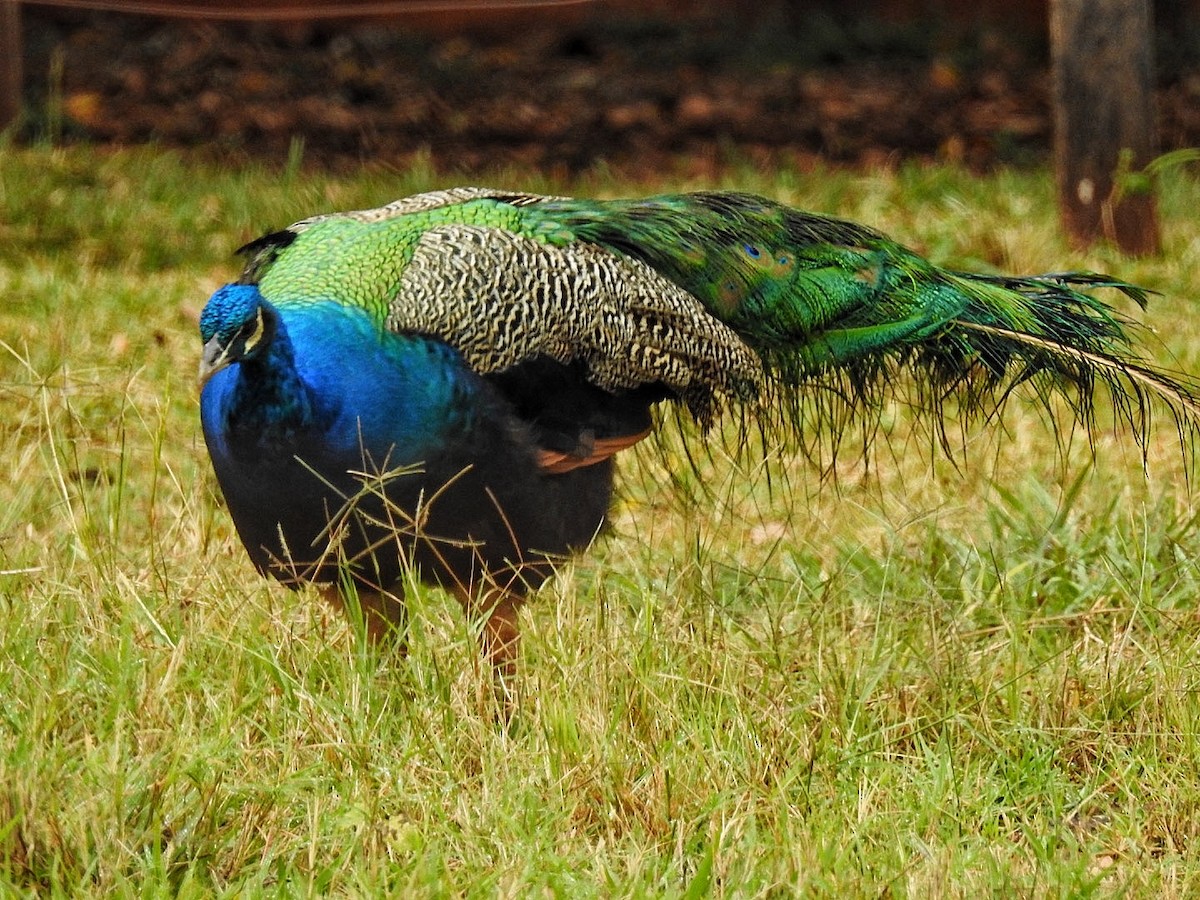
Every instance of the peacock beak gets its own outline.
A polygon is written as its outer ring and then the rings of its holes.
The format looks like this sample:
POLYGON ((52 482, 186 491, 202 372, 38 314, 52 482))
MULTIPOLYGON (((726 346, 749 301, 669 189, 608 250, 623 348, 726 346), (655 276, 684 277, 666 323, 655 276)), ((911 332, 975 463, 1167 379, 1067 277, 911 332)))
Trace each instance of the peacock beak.
POLYGON ((220 342, 218 336, 214 336, 204 345, 199 366, 198 379, 202 390, 208 380, 217 372, 229 365, 233 360, 228 351, 228 346, 220 342))

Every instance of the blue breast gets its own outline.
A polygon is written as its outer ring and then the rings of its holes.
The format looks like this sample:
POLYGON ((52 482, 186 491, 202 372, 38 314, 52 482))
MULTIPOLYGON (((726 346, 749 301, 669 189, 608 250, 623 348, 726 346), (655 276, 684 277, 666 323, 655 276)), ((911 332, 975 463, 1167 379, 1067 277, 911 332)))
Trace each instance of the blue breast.
MULTIPOLYGON (((320 554, 313 542, 346 498, 361 492, 362 482, 352 472, 393 470, 442 458, 469 441, 474 415, 472 403, 482 384, 450 347, 431 339, 384 332, 362 312, 329 302, 279 308, 280 328, 264 359, 236 363, 214 374, 200 395, 203 429, 218 479, 240 535, 259 569, 271 568, 273 559, 287 553, 297 562, 312 564, 320 554)), ((389 501, 413 507, 427 486, 416 476, 389 488, 389 501)))
POLYGON ((449 346, 426 338, 394 334, 381 329, 364 312, 331 302, 280 308, 281 327, 269 357, 255 373, 251 363, 237 363, 213 375, 201 395, 201 413, 207 438, 226 452, 269 453, 280 440, 296 443, 278 448, 282 453, 308 449, 326 454, 359 454, 362 446, 375 453, 388 452, 400 460, 417 461, 446 439, 446 433, 470 426, 470 396, 478 381, 449 346), (240 418, 252 428, 238 447, 226 445, 240 418))

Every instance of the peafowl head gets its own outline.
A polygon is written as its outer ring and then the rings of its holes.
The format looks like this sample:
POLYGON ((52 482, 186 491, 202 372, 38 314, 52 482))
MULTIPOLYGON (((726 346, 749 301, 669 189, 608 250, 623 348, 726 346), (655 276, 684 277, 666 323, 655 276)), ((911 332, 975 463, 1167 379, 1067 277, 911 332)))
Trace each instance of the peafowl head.
POLYGON ((228 284, 216 291, 205 306, 200 318, 200 333, 204 344, 199 371, 201 387, 218 371, 233 363, 255 358, 269 346, 277 328, 277 313, 262 297, 255 284, 228 284))

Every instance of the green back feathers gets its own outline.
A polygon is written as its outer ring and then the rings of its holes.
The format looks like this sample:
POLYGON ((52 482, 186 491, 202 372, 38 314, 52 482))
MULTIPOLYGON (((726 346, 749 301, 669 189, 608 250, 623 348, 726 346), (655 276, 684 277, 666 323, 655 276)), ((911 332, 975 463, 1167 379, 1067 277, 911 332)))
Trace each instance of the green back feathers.
POLYGON ((385 207, 375 210, 315 217, 242 248, 252 254, 246 275, 258 283, 264 296, 276 303, 317 299, 333 300, 367 309, 383 323, 423 234, 442 225, 465 224, 519 232, 522 228, 520 207, 490 199, 474 199, 427 207, 422 205, 385 207))

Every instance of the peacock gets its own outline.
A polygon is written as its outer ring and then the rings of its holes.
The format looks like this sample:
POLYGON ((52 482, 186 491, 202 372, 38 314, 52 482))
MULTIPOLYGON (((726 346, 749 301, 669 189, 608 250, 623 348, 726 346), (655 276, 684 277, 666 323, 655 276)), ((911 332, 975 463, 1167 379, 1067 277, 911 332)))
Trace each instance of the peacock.
POLYGON ((482 650, 502 679, 511 675, 518 650, 518 608, 563 559, 587 547, 601 530, 613 496, 614 456, 652 434, 666 409, 686 410, 703 434, 730 409, 738 428, 775 436, 810 428, 840 429, 906 382, 935 418, 950 397, 961 414, 994 410, 1017 385, 1065 396, 1073 413, 1090 426, 1095 395, 1107 387, 1119 412, 1140 436, 1152 397, 1160 398, 1181 422, 1192 421, 1200 408, 1189 384, 1143 361, 1131 347, 1130 322, 1092 292, 1111 287, 1144 306, 1145 291, 1107 276, 1079 272, 1015 278, 942 269, 875 230, 742 193, 712 192, 600 201, 466 187, 417 194, 375 209, 316 215, 245 244, 243 275, 215 292, 201 314, 201 423, 215 473, 240 539, 258 570, 294 587, 315 582, 330 599, 360 613, 369 639, 380 641, 403 624, 405 573, 451 590, 480 627, 482 650), (853 415, 812 417, 833 396, 853 415))

